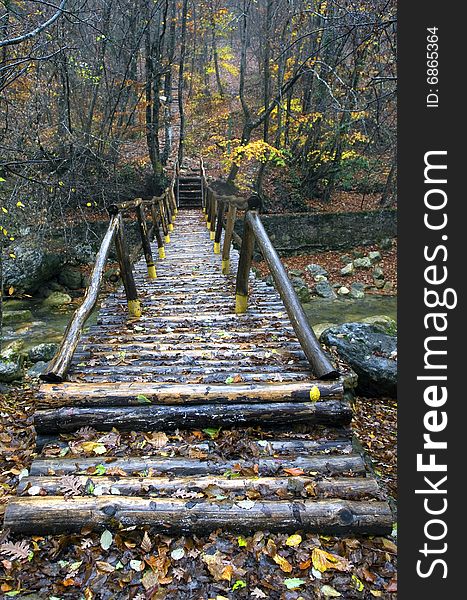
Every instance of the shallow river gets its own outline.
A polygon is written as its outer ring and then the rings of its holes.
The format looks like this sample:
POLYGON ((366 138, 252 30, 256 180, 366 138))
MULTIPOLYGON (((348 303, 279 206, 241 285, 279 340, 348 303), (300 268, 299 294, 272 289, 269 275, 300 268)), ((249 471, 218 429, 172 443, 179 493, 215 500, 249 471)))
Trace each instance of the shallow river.
MULTIPOLYGON (((26 348, 42 343, 59 342, 75 306, 69 306, 58 309, 43 307, 39 301, 14 301, 14 310, 30 310, 33 316, 33 321, 4 326, 3 333, 3 344, 19 339, 23 341, 26 348)), ((315 325, 319 323, 334 323, 338 324, 351 321, 359 321, 367 317, 378 315, 386 315, 396 320, 397 314, 397 298, 393 296, 368 296, 358 300, 344 299, 331 301, 323 299, 315 299, 303 306, 311 325, 315 325)), ((97 310, 88 322, 88 326, 97 320, 97 310)), ((9 309, 7 301, 4 308, 9 309)))

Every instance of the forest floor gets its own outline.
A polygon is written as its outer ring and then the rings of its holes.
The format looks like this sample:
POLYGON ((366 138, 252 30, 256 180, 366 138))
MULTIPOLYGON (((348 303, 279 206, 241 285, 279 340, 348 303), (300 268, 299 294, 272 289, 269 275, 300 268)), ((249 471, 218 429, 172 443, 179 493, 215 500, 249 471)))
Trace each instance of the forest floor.
MULTIPOLYGON (((0 597, 58 600, 156 599, 217 600, 244 598, 285 600, 341 598, 345 600, 378 598, 394 600, 397 590, 396 561, 396 540, 391 537, 338 537, 307 534, 299 535, 294 530, 282 535, 258 532, 251 536, 240 536, 218 530, 205 537, 177 537, 131 528, 114 533, 108 549, 99 532, 95 533, 85 527, 80 534, 22 537, 10 535, 8 531, 0 531, 0 597)), ((19 479, 34 457, 34 431, 32 425, 34 409, 34 390, 19 388, 0 399, 0 497, 2 512, 8 497, 14 494, 19 479)), ((394 400, 356 398, 354 428, 359 439, 374 462, 375 470, 387 492, 396 499, 396 404, 394 400)), ((203 432, 179 432, 187 441, 207 437, 203 432)), ((227 439, 230 433, 222 432, 227 439)))
MULTIPOLYGON (((290 270, 298 270, 303 271, 303 278, 313 293, 315 282, 312 275, 305 267, 311 263, 318 264, 327 270, 329 283, 343 285, 350 288, 352 283, 360 282, 368 286, 373 286, 373 269, 355 269, 354 274, 342 276, 340 271, 347 263, 344 257, 351 259, 356 255, 366 255, 372 251, 379 251, 381 255, 381 261, 376 264, 383 270, 386 281, 390 281, 393 285, 391 290, 377 289, 373 287, 364 293, 375 295, 395 295, 397 291, 397 245, 394 239, 391 250, 382 250, 378 245, 360 246, 344 251, 319 251, 306 253, 295 256, 282 258, 283 264, 290 270)), ((255 268, 259 271, 262 277, 266 277, 270 273, 265 260, 254 263, 255 268)))

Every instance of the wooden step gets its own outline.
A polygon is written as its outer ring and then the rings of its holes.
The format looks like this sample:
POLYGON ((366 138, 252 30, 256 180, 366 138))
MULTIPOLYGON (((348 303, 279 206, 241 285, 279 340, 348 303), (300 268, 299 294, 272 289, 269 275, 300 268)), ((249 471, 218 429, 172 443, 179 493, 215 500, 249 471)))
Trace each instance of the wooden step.
POLYGON ((205 405, 229 403, 253 404, 258 403, 293 402, 323 404, 323 400, 342 399, 343 391, 342 381, 325 381, 317 380, 312 382, 280 384, 229 384, 209 386, 198 384, 189 385, 108 383, 97 386, 83 382, 66 382, 59 384, 43 384, 37 396, 37 406, 46 408, 72 406, 137 406, 154 404, 183 405, 184 408, 192 404, 201 404, 205 405))
POLYGON ((21 497, 11 500, 7 505, 4 522, 4 527, 18 534, 48 534, 80 531, 84 525, 97 529, 125 527, 154 527, 158 532, 194 534, 208 533, 220 528, 242 532, 251 532, 259 530, 288 532, 297 530, 342 535, 351 533, 381 535, 389 534, 392 527, 392 515, 387 503, 333 499, 324 500, 274 501, 263 500, 231 502, 219 502, 208 500, 191 500, 168 498, 143 498, 135 496, 113 496, 63 498, 51 496, 40 497, 21 497))
POLYGON ((227 427, 249 423, 259 423, 267 425, 289 423, 309 423, 339 426, 348 424, 353 416, 349 402, 341 400, 331 400, 315 402, 264 402, 255 404, 247 403, 179 405, 147 405, 144 399, 141 406, 104 406, 79 407, 67 406, 60 408, 38 410, 35 414, 35 428, 40 433, 70 432, 85 426, 89 426, 104 430, 110 430, 115 427, 124 431, 133 430, 145 431, 158 430, 170 430, 178 428, 200 428, 212 426, 223 426, 227 427))

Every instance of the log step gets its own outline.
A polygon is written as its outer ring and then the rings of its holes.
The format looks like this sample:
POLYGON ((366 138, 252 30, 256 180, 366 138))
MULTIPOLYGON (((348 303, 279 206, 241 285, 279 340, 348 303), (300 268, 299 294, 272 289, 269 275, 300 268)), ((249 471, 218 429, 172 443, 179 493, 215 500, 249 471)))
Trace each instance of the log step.
POLYGON ((195 384, 185 385, 142 383, 106 383, 99 385, 82 382, 66 382, 58 384, 42 384, 36 403, 40 408, 88 406, 141 406, 141 404, 155 404, 182 405, 201 404, 206 405, 228 403, 245 404, 287 402, 313 403, 318 401, 339 400, 343 395, 343 381, 326 381, 316 380, 315 382, 277 383, 224 383, 224 385, 211 385, 195 384))
POLYGON ((35 429, 40 433, 70 432, 86 426, 108 431, 115 427, 124 431, 135 430, 139 431, 168 430, 179 428, 200 428, 214 426, 228 427, 254 423, 265 425, 281 425, 285 423, 305 423, 340 426, 349 424, 353 415, 348 401, 339 400, 328 400, 321 402, 264 402, 256 404, 203 404, 187 406, 181 405, 167 405, 117 406, 67 407, 39 410, 35 413, 35 429))
POLYGON ((126 496, 74 497, 66 500, 62 497, 47 496, 43 497, 19 497, 9 502, 5 516, 5 527, 19 534, 45 534, 80 531, 85 523, 98 529, 139 526, 149 526, 165 532, 194 533, 201 534, 220 528, 242 532, 264 530, 289 532, 297 529, 325 534, 344 534, 351 533, 384 535, 390 533, 392 525, 392 514, 386 502, 331 500, 271 501, 221 502, 215 502, 202 499, 198 501, 168 498, 145 498, 126 496))
POLYGON ((81 474, 93 474, 99 465, 109 468, 120 469, 129 475, 139 475, 152 472, 157 475, 188 476, 196 476, 219 475, 252 469, 259 476, 271 476, 277 474, 287 475, 285 469, 300 469, 306 474, 314 473, 323 475, 331 475, 349 473, 357 475, 365 475, 365 464, 361 456, 357 454, 342 455, 338 454, 318 454, 305 456, 262 457, 246 460, 239 458, 228 460, 213 459, 209 460, 181 457, 162 457, 158 456, 144 457, 130 457, 126 458, 107 456, 103 457, 43 458, 34 460, 30 469, 30 476, 47 475, 62 475, 74 473, 81 474))
MULTIPOLYGON (((359 500, 366 499, 381 500, 382 493, 375 479, 364 477, 349 477, 319 478, 315 476, 282 477, 254 477, 229 479, 225 477, 208 476, 184 477, 116 477, 75 475, 73 482, 82 495, 93 495, 96 486, 100 495, 114 495, 148 497, 171 497, 178 494, 194 495, 203 493, 213 497, 229 494, 234 498, 261 495, 262 499, 276 499, 282 497, 303 499, 303 494, 319 499, 330 498, 338 498, 350 500, 359 500)), ((30 476, 22 479, 17 489, 19 495, 28 496, 28 489, 40 488, 40 496, 65 496, 69 493, 66 480, 55 476, 30 476)))

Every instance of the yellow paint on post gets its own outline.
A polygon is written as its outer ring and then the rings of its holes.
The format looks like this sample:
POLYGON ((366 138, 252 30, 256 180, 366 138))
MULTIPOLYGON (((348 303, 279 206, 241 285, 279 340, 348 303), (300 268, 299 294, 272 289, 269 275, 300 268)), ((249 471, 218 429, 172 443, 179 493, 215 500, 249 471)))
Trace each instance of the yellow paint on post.
POLYGON ((148 275, 149 279, 156 279, 157 277, 157 275, 155 265, 148 265, 148 275))
POLYGON ((210 240, 213 241, 214 241, 215 237, 215 231, 210 231, 210 240))
POLYGON ((246 312, 248 307, 248 296, 244 296, 239 294, 236 295, 235 312, 237 314, 242 314, 246 312))
POLYGON ((166 244, 170 243, 170 235, 166 235, 165 237, 164 235, 164 240, 166 244))
POLYGON ((210 230, 211 226, 211 224, 208 220, 206 224, 207 225, 207 229, 210 230))
POLYGON ((313 402, 315 402, 319 400, 320 396, 320 391, 318 387, 317 386, 313 386, 310 391, 310 400, 313 402))
POLYGON ((222 260, 222 274, 227 275, 229 274, 230 270, 230 259, 226 259, 228 260, 222 260))
POLYGON ((170 223, 168 226, 168 230, 171 231, 175 230, 174 229, 174 227, 173 223, 170 223))
POLYGON ((220 242, 215 242, 214 245, 214 253, 216 254, 220 254, 220 242))
POLYGON ((165 259, 166 258, 165 249, 163 246, 158 249, 159 254, 159 258, 161 259, 165 259))
POLYGON ((128 310, 131 317, 140 318, 142 313, 140 301, 138 300, 132 300, 128 301, 128 310))

